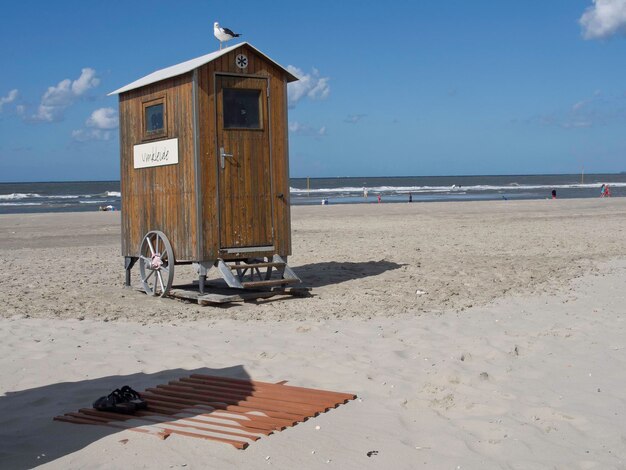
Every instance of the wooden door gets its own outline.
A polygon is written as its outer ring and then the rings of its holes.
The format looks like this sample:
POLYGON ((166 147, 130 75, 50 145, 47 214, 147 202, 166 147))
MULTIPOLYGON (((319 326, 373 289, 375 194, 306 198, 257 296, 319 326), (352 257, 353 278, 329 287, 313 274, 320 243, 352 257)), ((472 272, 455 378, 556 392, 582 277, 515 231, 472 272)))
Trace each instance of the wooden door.
POLYGON ((219 180, 220 249, 237 248, 264 247, 269 250, 273 244, 272 195, 272 185, 269 136, 268 79, 217 75, 216 80, 216 137, 219 180))

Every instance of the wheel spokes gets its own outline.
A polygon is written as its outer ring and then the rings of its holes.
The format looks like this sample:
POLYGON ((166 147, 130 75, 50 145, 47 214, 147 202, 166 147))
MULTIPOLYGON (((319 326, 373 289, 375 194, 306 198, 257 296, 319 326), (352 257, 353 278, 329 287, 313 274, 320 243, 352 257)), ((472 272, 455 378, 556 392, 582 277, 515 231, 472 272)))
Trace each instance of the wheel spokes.
POLYGON ((159 246, 159 238, 158 234, 155 234, 154 245, 155 253, 158 254, 160 253, 159 246))
POLYGON ((146 237, 146 241, 150 250, 152 256, 156 255, 155 254, 155 251, 152 244, 150 240, 150 237, 146 237))
MULTIPOLYGON (((160 271, 156 271, 157 275, 161 288, 161 292, 165 292, 165 284, 164 286, 162 275, 160 271)), ((155 293, 156 291, 156 285, 155 287, 155 293)))

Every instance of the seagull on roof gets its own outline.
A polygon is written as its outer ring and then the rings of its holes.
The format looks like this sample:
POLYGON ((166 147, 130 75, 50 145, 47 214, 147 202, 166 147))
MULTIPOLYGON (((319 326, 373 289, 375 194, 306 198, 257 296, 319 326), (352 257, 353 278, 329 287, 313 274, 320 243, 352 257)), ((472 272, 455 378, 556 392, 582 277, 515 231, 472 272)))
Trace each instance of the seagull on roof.
POLYGON ((227 28, 220 27, 219 23, 215 21, 214 26, 214 34, 216 38, 220 41, 220 50, 222 47, 222 43, 242 35, 235 33, 231 30, 227 28))

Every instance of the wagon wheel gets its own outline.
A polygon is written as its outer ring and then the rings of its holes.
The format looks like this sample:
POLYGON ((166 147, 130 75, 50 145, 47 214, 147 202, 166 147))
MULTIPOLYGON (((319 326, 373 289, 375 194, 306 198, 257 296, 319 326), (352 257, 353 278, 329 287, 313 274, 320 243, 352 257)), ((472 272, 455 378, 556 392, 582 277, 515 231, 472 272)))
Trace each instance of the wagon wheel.
POLYGON ((140 248, 140 271, 141 281, 145 292, 149 295, 164 297, 171 288, 174 277, 174 269, 175 261, 171 245, 165 234, 160 231, 150 231, 143 238, 140 248))

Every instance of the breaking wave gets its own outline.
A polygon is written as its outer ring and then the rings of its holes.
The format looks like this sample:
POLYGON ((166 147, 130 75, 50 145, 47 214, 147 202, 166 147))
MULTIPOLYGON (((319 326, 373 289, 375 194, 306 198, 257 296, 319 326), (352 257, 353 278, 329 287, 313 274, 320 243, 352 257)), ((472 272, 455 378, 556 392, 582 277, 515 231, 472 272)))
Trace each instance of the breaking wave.
MULTIPOLYGON (((548 190, 557 189, 591 189, 595 188, 600 189, 602 183, 578 184, 544 185, 525 185, 514 183, 506 185, 484 185, 462 186, 453 185, 451 186, 385 186, 363 187, 347 187, 307 189, 290 187, 290 192, 295 195, 302 194, 362 194, 366 189, 368 193, 437 193, 453 192, 455 193, 466 192, 497 191, 513 191, 536 190, 543 189, 548 190)), ((626 187, 626 182, 609 183, 611 187, 626 187)))

